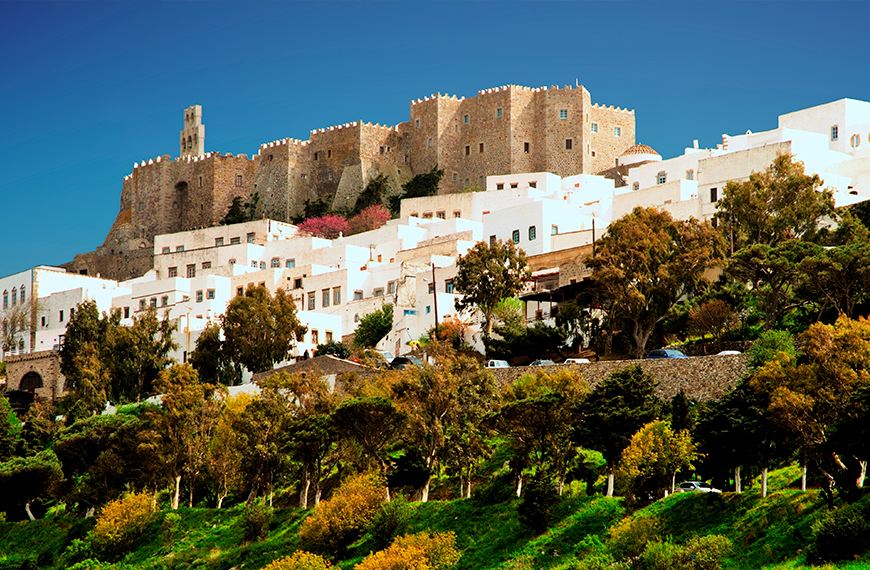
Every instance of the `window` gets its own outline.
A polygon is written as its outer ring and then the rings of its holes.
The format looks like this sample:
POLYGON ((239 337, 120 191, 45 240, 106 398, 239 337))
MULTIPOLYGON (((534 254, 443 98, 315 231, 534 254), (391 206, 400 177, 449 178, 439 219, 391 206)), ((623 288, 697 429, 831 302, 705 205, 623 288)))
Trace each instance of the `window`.
POLYGON ((851 146, 854 148, 860 146, 860 135, 858 134, 854 134, 851 138, 851 146))
POLYGON ((484 143, 482 142, 480 143, 479 144, 479 153, 484 153, 484 143))
POLYGON ((9 305, 8 300, 8 291, 4 291, 3 298, 3 305, 4 309, 7 309, 9 305))
POLYGON ((639 184, 638 182, 634 182, 632 186, 634 192, 639 190, 639 184))
POLYGON ((614 128, 614 133, 615 137, 620 137, 621 135, 621 127, 618 126, 614 128))
POLYGON ((566 150, 571 150, 573 147, 573 139, 566 139, 565 142, 565 146, 566 150))
POLYGON ((259 262, 259 267, 261 270, 266 268, 266 263, 264 261, 260 261, 262 262, 259 262))
MULTIPOLYGON (((146 300, 144 299, 140 299, 139 304, 139 309, 140 311, 144 311, 146 308, 146 300)), ((61 321, 62 319, 62 310, 61 312, 61 321)))
POLYGON ((428 294, 434 294, 435 292, 435 287, 434 283, 428 283, 427 286, 427 290, 428 294))
POLYGON ((313 157, 316 162, 319 158, 319 152, 315 152, 313 156, 313 157))
POLYGON ((511 183, 510 186, 511 189, 517 189, 518 187, 518 183, 511 183))
POLYGON ((285 263, 285 267, 288 268, 295 268, 295 258, 291 259, 287 259, 285 263))
POLYGON ((566 109, 560 109, 559 112, 559 118, 560 120, 564 120, 568 118, 568 110, 566 109))
POLYGON ((196 291, 195 299, 196 297, 196 302, 199 303, 203 302, 203 292, 202 290, 201 290, 196 291))
POLYGON ((195 265, 191 264, 187 266, 187 278, 194 278, 196 275, 196 269, 195 265))
POLYGON ((331 331, 325 331, 325 343, 329 343, 333 342, 333 332, 331 331))
POLYGON ((714 188, 710 188, 710 202, 713 203, 717 202, 718 198, 718 193, 717 188, 713 187, 714 188))
POLYGON ((437 212, 436 213, 436 217, 439 219, 446 219, 446 215, 445 211, 439 211, 437 212))
POLYGON ((420 120, 418 119, 416 120, 415 121, 415 127, 418 128, 420 127, 420 120))
POLYGON ((244 288, 240 286, 238 286, 236 292, 237 296, 240 296, 244 294, 244 288))
POLYGON ((512 235, 512 239, 513 243, 518 244, 520 241, 520 234, 519 230, 513 230, 512 235))
POLYGON ((694 170, 692 169, 686 171, 686 180, 694 180, 694 170))
POLYGON ((334 288, 333 289, 333 305, 339 305, 341 302, 341 289, 340 287, 336 287, 334 288))
POLYGON ((271 267, 274 268, 280 268, 280 259, 276 257, 271 259, 271 267))
POLYGON ((552 225, 551 228, 551 235, 558 235, 559 232, 558 227, 557 225, 552 225))
POLYGON ((302 278, 295 278, 294 281, 294 289, 299 289, 303 288, 303 285, 302 278))
POLYGON ((461 218, 461 211, 455 211, 453 212, 454 218, 461 218))
POLYGON ((463 116, 463 123, 465 124, 469 124, 470 120, 468 115, 467 114, 463 116))
POLYGON ((355 323, 359 321, 359 316, 360 315, 356 314, 354 316, 354 321, 355 323))
POLYGON ((250 244, 254 243, 254 239, 255 235, 254 233, 248 233, 246 237, 247 243, 251 243, 250 244))
POLYGON ((529 241, 534 241, 536 238, 536 226, 530 226, 528 229, 528 237, 529 241))
POLYGON ((214 300, 215 298, 215 289, 208 289, 206 293, 206 298, 210 300, 214 300))
POLYGON ((209 269, 212 267, 212 263, 209 261, 207 262, 203 262, 202 265, 202 269, 209 269))
POLYGON ((240 241, 240 237, 234 237, 230 239, 230 244, 233 245, 237 245, 241 243, 240 241))
POLYGON ((524 153, 529 153, 530 151, 530 143, 526 142, 524 142, 524 153))
POLYGON ((458 173, 454 172, 452 175, 452 178, 453 182, 457 182, 458 180, 458 173))
POLYGON ((495 235, 491 235, 489 239, 490 246, 491 246, 495 245, 496 241, 496 237, 495 235))
POLYGON ((531 188, 536 188, 537 186, 537 185, 536 181, 530 181, 528 185, 531 188))
POLYGON ((452 279, 445 281, 445 292, 448 293, 453 293, 454 291, 454 284, 452 279))
POLYGON ((218 237, 220 238, 215 238, 215 246, 218 247, 223 246, 224 244, 224 238, 222 237, 218 237))
POLYGON ((662 184, 666 183, 666 172, 659 172, 657 175, 657 184, 662 184))
POLYGON ((165 247, 163 248, 162 249, 162 254, 168 254, 171 252, 171 248, 169 247, 165 247))
POLYGON ((201 188, 203 185, 203 178, 200 174, 200 176, 198 176, 198 186, 201 188))
POLYGON ((183 252, 184 250, 184 246, 182 245, 178 245, 180 246, 176 246, 176 252, 183 252))
POLYGON ((598 131, 598 127, 597 123, 591 123, 590 128, 591 132, 593 133, 597 133, 598 131))
POLYGON ((330 306, 330 291, 329 289, 325 289, 323 290, 322 291, 322 307, 325 308, 330 306))
POLYGON ((177 277, 178 273, 177 271, 177 267, 171 267, 169 268, 168 269, 168 276, 169 278, 173 278, 177 277))
POLYGON ((161 306, 163 307, 168 306, 169 302, 169 297, 166 295, 165 295, 161 297, 161 306))
MULTIPOLYGON (((46 326, 46 318, 47 317, 43 316, 41 318, 41 326, 46 326)), ((125 308, 127 313, 129 312, 129 308, 125 308)))
POLYGON ((125 307, 124 308, 124 319, 129 318, 130 314, 130 308, 131 307, 127 306, 125 307))
POLYGON ((838 139, 838 125, 837 127, 836 125, 831 127, 831 140, 833 141, 837 141, 838 139))
POLYGON ((394 281, 390 281, 389 283, 388 281, 388 286, 387 290, 388 294, 394 294, 395 292, 396 286, 396 282, 394 281))
POLYGON ((12 306, 16 306, 17 304, 17 290, 13 288, 11 292, 12 294, 12 306))
POLYGON ((241 174, 237 174, 236 177, 236 185, 237 187, 241 187, 242 185, 242 176, 241 174))
POLYGON ((466 145, 465 148, 465 155, 470 155, 470 145, 466 145))
POLYGON ((717 228, 718 226, 718 218, 713 217, 711 221, 711 224, 713 228, 717 228))
POLYGON ((319 344, 319 331, 315 329, 312 329, 311 334, 311 343, 316 345, 319 344))
POLYGON ((466 187, 469 186, 470 182, 470 179, 468 178, 466 178, 464 182, 464 184, 466 187))
POLYGON ((430 314, 431 312, 431 306, 427 305, 426 308, 426 314, 430 314))
POLYGON ((496 113, 496 117, 498 118, 502 117, 503 112, 502 108, 497 108, 496 113))
POLYGON ((254 259, 251 263, 251 267, 253 268, 257 268, 257 261, 255 260, 254 259))
POLYGON ((360 290, 355 290, 354 292, 353 299, 354 301, 358 301, 363 299, 363 292, 360 290))
POLYGON ((309 292, 308 295, 308 310, 314 310, 316 307, 316 296, 314 292, 309 292))
POLYGON ((433 140, 434 139, 430 138, 428 140, 428 146, 431 147, 433 146, 433 140))
POLYGON ((499 190, 503 190, 504 188, 504 183, 497 183, 496 185, 496 189, 499 190))
POLYGON ((379 150, 380 154, 384 154, 385 152, 385 148, 384 146, 380 146, 379 150))
MULTIPOLYGON (((64 312, 65 311, 61 310, 59 312, 59 322, 63 322, 64 320, 64 312)), ((143 304, 144 305, 144 299, 142 302, 143 304)), ((143 309, 144 307, 143 305, 143 309)))
POLYGON ((237 261, 236 260, 235 258, 231 258, 230 260, 229 258, 229 265, 231 266, 235 265, 237 261))
POLYGON ((382 288, 377 288, 373 290, 373 296, 376 297, 380 297, 384 295, 384 289, 382 288))
POLYGON ((151 308, 156 308, 157 306, 157 298, 155 297, 151 298, 150 297, 149 304, 151 308))

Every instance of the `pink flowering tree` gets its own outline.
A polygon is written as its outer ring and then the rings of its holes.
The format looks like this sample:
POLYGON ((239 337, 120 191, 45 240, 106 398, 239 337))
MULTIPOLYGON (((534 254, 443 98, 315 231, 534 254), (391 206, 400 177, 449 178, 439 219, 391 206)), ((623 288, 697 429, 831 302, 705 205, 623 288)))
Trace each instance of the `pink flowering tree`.
POLYGON ((299 229, 314 236, 329 239, 334 239, 338 238, 340 234, 348 234, 348 222, 344 217, 332 214, 327 214, 321 217, 307 219, 299 225, 299 229))
POLYGON ((381 203, 367 207, 358 214, 347 221, 347 233, 351 235, 377 229, 383 226, 391 217, 390 212, 381 203))

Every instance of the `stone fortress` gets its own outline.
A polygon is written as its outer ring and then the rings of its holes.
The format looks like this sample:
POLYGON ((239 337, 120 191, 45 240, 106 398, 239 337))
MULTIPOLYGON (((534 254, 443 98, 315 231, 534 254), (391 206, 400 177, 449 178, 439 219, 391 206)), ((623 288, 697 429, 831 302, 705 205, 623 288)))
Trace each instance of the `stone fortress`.
POLYGON ((399 193, 402 183, 437 166, 445 172, 438 193, 454 193, 470 186, 485 187, 486 176, 531 172, 551 172, 562 177, 578 174, 594 174, 612 169, 621 153, 635 144, 635 111, 591 103, 591 93, 581 86, 531 88, 509 85, 479 91, 476 96, 467 98, 437 94, 410 102, 410 119, 395 126, 356 122, 312 130, 309 140, 285 139, 262 144, 256 156, 206 151, 201 105, 185 108, 178 158, 164 155, 134 164, 132 173, 124 177, 119 212, 103 244, 94 251, 78 255, 63 267, 72 272, 121 280, 140 276, 153 267, 153 236, 218 225, 237 196, 249 201, 256 192, 259 198, 257 213, 274 220, 289 221, 303 212, 305 200, 325 200, 335 208, 351 208, 369 180, 383 173, 390 182, 389 194, 399 193))

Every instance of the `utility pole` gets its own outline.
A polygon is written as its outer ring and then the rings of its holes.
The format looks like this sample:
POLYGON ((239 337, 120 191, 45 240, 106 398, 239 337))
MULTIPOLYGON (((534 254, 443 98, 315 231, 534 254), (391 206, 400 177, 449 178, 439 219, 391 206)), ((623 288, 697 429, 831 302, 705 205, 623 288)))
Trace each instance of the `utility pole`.
POLYGON ((432 269, 432 273, 434 309, 435 325, 435 329, 436 337, 437 339, 438 323, 438 318, 437 295, 437 283, 435 277, 435 266, 434 262, 431 263, 432 269))

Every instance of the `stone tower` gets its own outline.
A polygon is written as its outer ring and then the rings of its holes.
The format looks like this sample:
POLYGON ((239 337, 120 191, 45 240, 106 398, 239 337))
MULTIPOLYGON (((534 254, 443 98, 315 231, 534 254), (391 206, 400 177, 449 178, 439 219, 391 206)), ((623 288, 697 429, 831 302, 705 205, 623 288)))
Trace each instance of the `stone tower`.
POLYGON ((193 105, 184 110, 184 127, 180 134, 180 152, 179 156, 183 157, 194 156, 200 156, 205 153, 204 148, 205 129, 202 123, 202 107, 199 105, 193 105))

